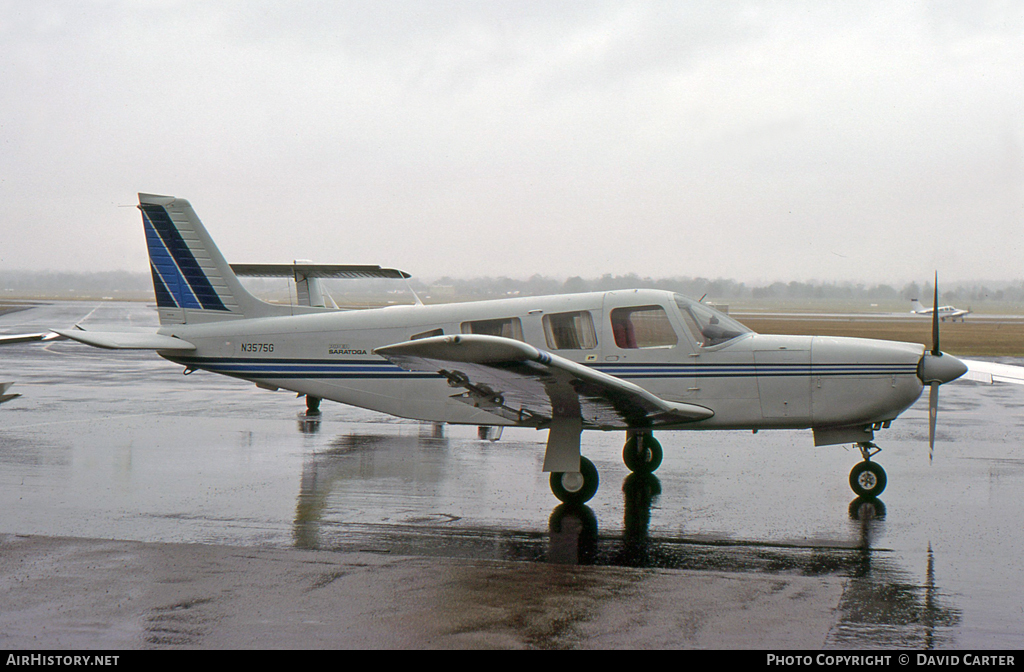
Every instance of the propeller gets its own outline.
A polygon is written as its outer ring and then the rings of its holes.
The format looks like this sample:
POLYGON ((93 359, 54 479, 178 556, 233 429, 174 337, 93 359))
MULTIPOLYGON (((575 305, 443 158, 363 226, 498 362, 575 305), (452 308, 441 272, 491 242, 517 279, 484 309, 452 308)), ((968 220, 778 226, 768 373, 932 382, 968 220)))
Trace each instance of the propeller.
POLYGON ((945 355, 940 349, 939 317, 938 310, 938 280, 936 271, 934 287, 932 323, 932 350, 923 354, 918 366, 918 376, 924 384, 929 385, 929 460, 932 461, 933 456, 938 407, 939 385, 957 379, 967 371, 967 367, 958 359, 950 355, 945 355))

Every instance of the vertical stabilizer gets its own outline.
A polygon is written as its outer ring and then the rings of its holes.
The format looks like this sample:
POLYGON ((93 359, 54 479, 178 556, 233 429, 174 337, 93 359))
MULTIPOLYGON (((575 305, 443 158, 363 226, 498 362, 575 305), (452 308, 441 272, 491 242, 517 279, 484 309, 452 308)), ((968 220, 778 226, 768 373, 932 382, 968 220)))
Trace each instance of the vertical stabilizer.
POLYGON ((195 323, 287 314, 288 308, 266 303, 251 295, 241 284, 210 237, 188 201, 172 197, 140 193, 139 198, 150 261, 156 299, 161 324, 195 323))

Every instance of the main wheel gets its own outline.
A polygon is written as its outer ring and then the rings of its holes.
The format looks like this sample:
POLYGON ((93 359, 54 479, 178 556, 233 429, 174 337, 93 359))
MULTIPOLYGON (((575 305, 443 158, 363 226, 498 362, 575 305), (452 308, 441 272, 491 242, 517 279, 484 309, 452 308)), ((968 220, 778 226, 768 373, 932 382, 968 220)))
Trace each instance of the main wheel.
POLYGON ((596 493, 599 483, 598 471, 592 462, 581 455, 580 460, 580 472, 552 472, 550 478, 550 486, 553 494, 561 501, 568 504, 582 504, 590 500, 596 493))
POLYGON ((876 498, 885 490, 887 482, 886 474, 883 468, 875 462, 863 461, 854 466, 851 471, 849 481, 852 489, 859 497, 876 498))
POLYGON ((659 442, 649 432, 629 435, 623 450, 623 460, 628 469, 632 472, 650 474, 657 470, 663 459, 663 451, 659 442))

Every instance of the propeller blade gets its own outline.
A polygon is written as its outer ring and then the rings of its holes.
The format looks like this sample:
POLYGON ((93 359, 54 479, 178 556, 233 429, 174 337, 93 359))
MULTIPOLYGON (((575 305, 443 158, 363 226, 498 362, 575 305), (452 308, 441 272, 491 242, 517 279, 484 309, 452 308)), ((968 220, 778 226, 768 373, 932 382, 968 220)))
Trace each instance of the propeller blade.
POLYGON ((929 461, 932 462, 934 449, 936 427, 937 423, 938 399, 940 382, 934 382, 930 384, 929 401, 929 461))
POLYGON ((935 274, 933 304, 932 325, 932 349, 931 354, 935 356, 941 356, 941 352, 939 342, 939 326, 938 301, 938 281, 937 270, 935 274))

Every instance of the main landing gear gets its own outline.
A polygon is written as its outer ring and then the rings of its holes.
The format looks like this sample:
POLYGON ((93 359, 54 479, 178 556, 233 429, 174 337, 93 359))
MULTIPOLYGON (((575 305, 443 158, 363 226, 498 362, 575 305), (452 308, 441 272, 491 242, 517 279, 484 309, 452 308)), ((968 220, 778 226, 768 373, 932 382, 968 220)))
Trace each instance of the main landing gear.
POLYGON ((559 500, 567 504, 580 505, 588 501, 595 495, 599 485, 598 472, 592 461, 580 455, 580 472, 552 472, 550 478, 550 486, 553 493, 559 500))
MULTIPOLYGON (((599 476, 596 468, 590 459, 580 456, 580 472, 552 472, 550 478, 550 486, 553 493, 559 500, 567 504, 581 505, 590 500, 595 495, 599 485, 599 476)), ((647 475, 657 470, 663 459, 663 451, 661 445, 650 432, 629 433, 623 451, 623 462, 632 473, 647 475)))
POLYGON ((872 442, 868 441, 855 444, 862 454, 863 461, 854 466, 850 474, 849 480, 851 488, 859 497, 870 498, 877 498, 885 489, 887 482, 886 474, 883 468, 875 462, 870 461, 871 457, 877 454, 881 449, 872 442))
POLYGON ((649 431, 641 433, 629 434, 623 450, 623 462, 630 471, 636 473, 650 474, 657 470, 663 460, 663 451, 661 445, 649 431))

